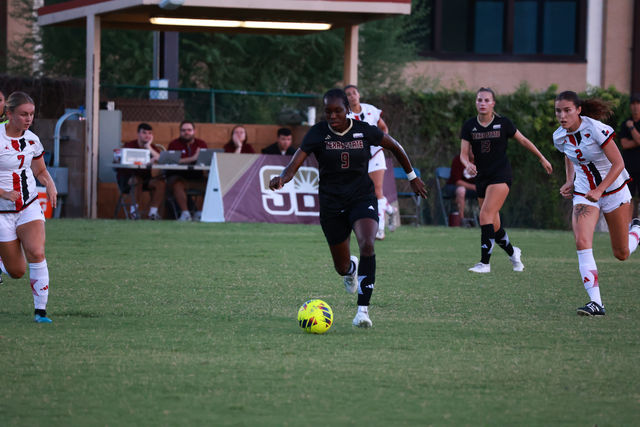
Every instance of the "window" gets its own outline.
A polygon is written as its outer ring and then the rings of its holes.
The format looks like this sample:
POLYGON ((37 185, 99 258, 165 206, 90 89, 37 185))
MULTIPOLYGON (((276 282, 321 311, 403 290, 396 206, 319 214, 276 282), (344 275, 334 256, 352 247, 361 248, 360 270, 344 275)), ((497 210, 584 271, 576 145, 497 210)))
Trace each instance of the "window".
POLYGON ((433 37, 423 54, 427 56, 456 59, 503 60, 507 57, 511 57, 515 60, 544 60, 581 61, 585 58, 586 16, 587 0, 431 0, 433 37))

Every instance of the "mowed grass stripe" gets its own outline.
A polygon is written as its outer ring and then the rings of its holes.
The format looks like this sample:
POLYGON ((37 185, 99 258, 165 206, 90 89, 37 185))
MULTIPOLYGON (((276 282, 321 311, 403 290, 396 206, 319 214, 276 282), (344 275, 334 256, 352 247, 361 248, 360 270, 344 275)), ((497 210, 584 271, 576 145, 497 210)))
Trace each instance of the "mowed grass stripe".
POLYGON ((354 330, 355 296, 347 295, 334 269, 319 226, 256 224, 179 224, 168 221, 152 222, 53 220, 47 223, 47 256, 52 280, 49 310, 53 325, 32 324, 32 299, 27 279, 7 280, 0 288, 0 425, 299 425, 304 424, 367 425, 634 425, 640 412, 638 330, 638 252, 624 264, 612 257, 607 234, 597 233, 594 246, 607 313, 606 319, 579 318, 574 309, 587 301, 580 282, 572 234, 564 231, 508 230, 513 243, 522 248, 526 271, 516 274, 502 249, 495 248, 490 275, 474 275, 466 271, 479 258, 479 230, 404 226, 376 245, 378 272, 371 310, 372 330, 354 330), (297 307, 309 298, 322 298, 332 306, 336 321, 327 335, 305 335, 296 324, 297 307))

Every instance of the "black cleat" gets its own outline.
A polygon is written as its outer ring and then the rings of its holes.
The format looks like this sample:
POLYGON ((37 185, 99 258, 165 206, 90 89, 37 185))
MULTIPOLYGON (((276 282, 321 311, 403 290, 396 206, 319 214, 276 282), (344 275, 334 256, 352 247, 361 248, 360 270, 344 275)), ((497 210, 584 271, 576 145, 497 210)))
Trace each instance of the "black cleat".
POLYGON ((605 311, 604 307, 593 301, 589 301, 584 307, 577 308, 577 314, 583 316, 605 316, 605 311))

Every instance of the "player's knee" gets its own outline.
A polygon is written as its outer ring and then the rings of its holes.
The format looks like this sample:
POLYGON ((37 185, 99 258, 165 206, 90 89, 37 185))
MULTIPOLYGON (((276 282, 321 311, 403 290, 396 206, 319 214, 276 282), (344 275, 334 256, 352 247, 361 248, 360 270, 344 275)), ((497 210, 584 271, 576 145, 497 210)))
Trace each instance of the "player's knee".
POLYGON ((26 265, 18 266, 9 266, 5 265, 5 267, 10 277, 14 279, 18 279, 24 276, 26 272, 26 265))
POLYGON ((364 257, 369 257, 374 255, 374 240, 370 241, 367 241, 360 245, 360 253, 361 257, 366 256, 364 257))
POLYGON ((614 248, 613 251, 614 256, 619 260, 623 261, 627 259, 629 257, 630 253, 628 248, 614 248))
POLYGON ((25 255, 28 261, 32 263, 36 263, 41 262, 45 260, 45 255, 44 248, 40 248, 36 249, 31 249, 25 250, 25 255))

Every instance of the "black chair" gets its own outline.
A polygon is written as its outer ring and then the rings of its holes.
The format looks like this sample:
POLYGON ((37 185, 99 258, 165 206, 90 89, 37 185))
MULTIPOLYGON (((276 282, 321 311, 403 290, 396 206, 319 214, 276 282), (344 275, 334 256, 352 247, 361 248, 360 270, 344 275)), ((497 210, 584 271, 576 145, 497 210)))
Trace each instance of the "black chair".
MULTIPOLYGON (((449 218, 447 212, 451 210, 451 203, 455 203, 455 191, 447 191, 446 184, 450 177, 451 173, 451 167, 437 167, 435 170, 435 182, 444 225, 449 227, 449 218)), ((479 222, 478 219, 478 210, 477 200, 473 197, 466 197, 472 213, 472 217, 468 218, 464 217, 464 212, 460 213, 462 216, 462 226, 477 226, 479 222)))
MULTIPOLYGON (((397 191, 398 199, 410 199, 412 202, 414 210, 415 209, 413 214, 400 214, 400 218, 410 218, 414 220, 415 227, 422 224, 421 205, 421 197, 417 195, 411 190, 407 180, 407 175, 402 167, 394 167, 394 178, 397 180, 404 180, 405 182, 397 191), (405 191, 408 185, 409 191, 405 191)), ((417 177, 421 176, 420 169, 414 169, 417 177)))

